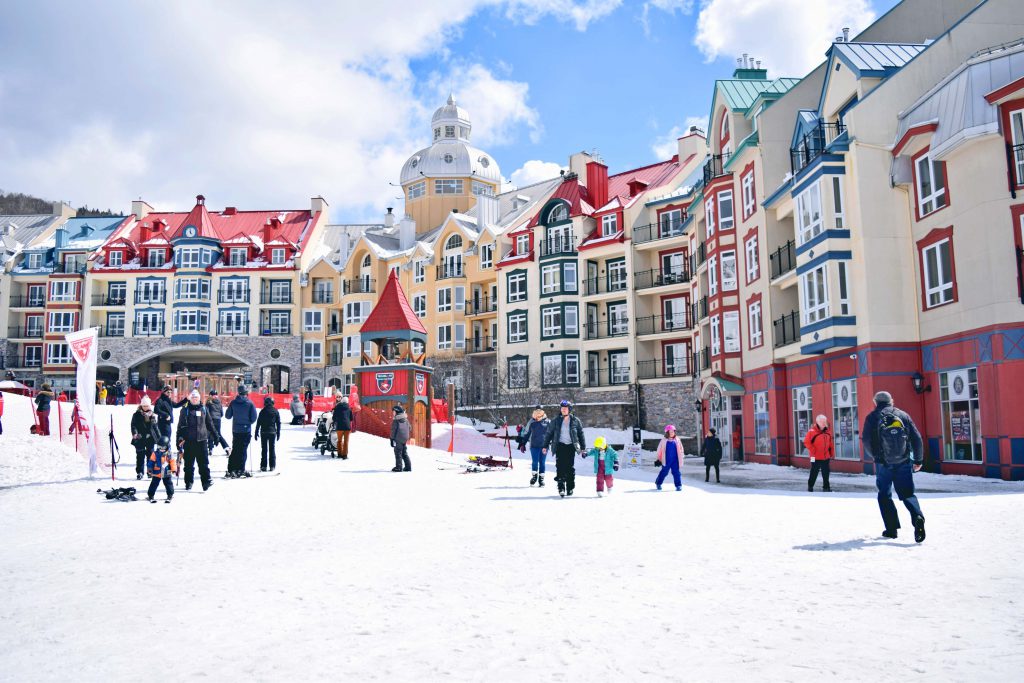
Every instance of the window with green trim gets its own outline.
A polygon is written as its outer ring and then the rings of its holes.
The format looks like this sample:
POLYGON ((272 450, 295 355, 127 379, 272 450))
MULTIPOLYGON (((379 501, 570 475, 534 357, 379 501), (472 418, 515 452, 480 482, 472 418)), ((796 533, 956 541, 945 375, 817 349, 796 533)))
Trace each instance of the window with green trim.
POLYGON ((612 292, 625 290, 628 286, 628 279, 625 258, 611 259, 606 262, 607 271, 606 275, 607 281, 607 291, 612 292))
POLYGON ((507 313, 507 343, 513 343, 526 342, 528 339, 528 315, 526 310, 518 310, 507 313))
POLYGON ((578 304, 556 304, 541 307, 542 339, 570 337, 579 337, 578 304))
POLYGON ((541 385, 547 387, 558 386, 578 386, 580 379, 580 357, 578 352, 553 352, 541 354, 542 370, 541 385))
POLYGON ((525 270, 517 270, 508 273, 506 282, 507 284, 507 299, 508 303, 513 303, 527 300, 527 276, 525 270))
POLYGON ((524 356, 513 356, 508 359, 507 366, 507 380, 508 388, 512 389, 519 388, 525 388, 529 386, 528 362, 528 357, 524 356))
POLYGON ((546 296, 578 293, 578 266, 575 260, 569 261, 565 260, 546 263, 540 267, 540 283, 542 296, 546 296))

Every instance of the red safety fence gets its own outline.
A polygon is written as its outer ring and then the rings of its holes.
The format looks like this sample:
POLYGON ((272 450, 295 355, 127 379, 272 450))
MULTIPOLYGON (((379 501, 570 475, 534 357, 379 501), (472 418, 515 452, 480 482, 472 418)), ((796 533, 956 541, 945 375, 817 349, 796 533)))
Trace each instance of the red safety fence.
POLYGON ((443 399, 432 399, 431 404, 431 412, 433 423, 445 423, 449 422, 449 417, 447 401, 443 399))

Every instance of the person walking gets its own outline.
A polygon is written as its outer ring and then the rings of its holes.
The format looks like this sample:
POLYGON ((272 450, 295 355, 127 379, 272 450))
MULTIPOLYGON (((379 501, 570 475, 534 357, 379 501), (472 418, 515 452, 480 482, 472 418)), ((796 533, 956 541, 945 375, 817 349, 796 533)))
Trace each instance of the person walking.
POLYGON ((607 444, 605 436, 598 436, 594 442, 594 447, 583 455, 584 459, 588 457, 593 457, 596 480, 596 491, 598 497, 602 497, 604 489, 610 496, 613 485, 613 473, 619 469, 619 457, 617 452, 607 444))
POLYGON ((300 399, 299 394, 295 393, 289 406, 289 409, 292 415, 291 425, 300 425, 304 424, 306 412, 305 407, 300 399))
POLYGON ((99 393, 99 405, 106 405, 108 396, 108 387, 104 384, 102 384, 99 393))
POLYGON ((228 443, 222 434, 222 422, 224 414, 224 409, 218 393, 217 389, 213 388, 209 392, 208 398, 205 404, 213 422, 214 429, 209 433, 208 448, 211 457, 213 452, 214 447, 219 444, 225 449, 225 454, 230 456, 230 448, 228 443))
POLYGON ((337 438, 337 453, 339 458, 344 459, 348 459, 349 441, 352 425, 352 412, 349 405, 349 401, 348 397, 337 394, 334 408, 332 418, 337 438))
POLYGON ((311 387, 307 386, 305 389, 304 399, 305 415, 306 415, 305 424, 311 424, 312 422, 313 409, 314 403, 313 404, 314 394, 311 387))
POLYGON ((154 413, 152 403, 148 396, 144 396, 141 400, 139 405, 131 420, 131 430, 132 436, 131 441, 136 451, 136 468, 137 480, 142 480, 146 465, 161 437, 157 415, 154 413))
POLYGON ((183 407, 179 416, 176 438, 178 451, 184 454, 185 490, 190 490, 193 484, 195 467, 197 463, 203 492, 213 484, 209 466, 209 454, 208 445, 209 435, 214 426, 210 413, 202 403, 199 389, 193 389, 186 399, 187 405, 183 407))
POLYGON ((923 442, 920 432, 908 414, 894 406, 891 394, 881 390, 874 397, 875 409, 865 418, 862 435, 865 453, 875 461, 878 502, 885 527, 882 535, 887 538, 896 539, 900 525, 897 510, 892 498, 892 488, 910 513, 917 544, 926 540, 925 521, 914 487, 913 473, 920 471, 923 461, 923 442))
POLYGON ((826 415, 818 415, 814 424, 805 436, 803 442, 808 451, 810 459, 810 470, 808 482, 808 492, 813 492, 819 471, 821 472, 824 492, 831 492, 829 477, 830 473, 830 463, 834 456, 834 440, 826 415))
POLYGON ((705 482, 709 482, 710 470, 713 466, 716 474, 716 483, 720 483, 720 463, 723 451, 721 442, 716 433, 716 429, 711 428, 708 435, 704 440, 701 449, 701 455, 703 456, 706 473, 705 482))
POLYGON ((225 417, 232 420, 232 441, 227 472, 224 478, 240 478, 248 475, 245 469, 246 465, 248 446, 251 440, 251 427, 258 417, 255 407, 248 397, 248 389, 244 383, 239 385, 236 396, 230 403, 226 412, 225 417))
POLYGON ((52 401, 55 399, 49 383, 43 383, 41 389, 34 399, 38 424, 38 429, 37 433, 43 436, 50 436, 50 424, 49 415, 52 401))
POLYGON ((188 402, 187 398, 175 403, 171 398, 172 389, 169 385, 165 385, 161 391, 161 395, 157 400, 154 407, 154 411, 157 415, 161 435, 166 438, 168 443, 171 444, 171 438, 174 415, 174 410, 182 407, 188 402))
POLYGON ((537 405, 530 419, 520 433, 519 438, 521 451, 529 447, 532 463, 532 473, 530 481, 530 487, 537 483, 538 487, 544 487, 544 479, 547 449, 545 443, 550 421, 542 407, 537 405))
POLYGON ((411 462, 408 454, 407 443, 411 434, 411 427, 404 409, 402 405, 398 404, 393 407, 394 415, 390 433, 391 445, 394 450, 396 464, 392 472, 411 471, 411 462))
POLYGON ((544 451, 554 450, 556 458, 556 479, 560 496, 572 496, 575 485, 575 457, 577 452, 583 453, 585 449, 585 438, 581 421, 571 412, 572 406, 568 400, 561 400, 560 405, 560 415, 549 423, 545 438, 544 451))
POLYGON ((658 490, 662 490, 662 485, 670 471, 677 491, 681 491, 681 479, 680 462, 684 452, 682 444, 676 433, 674 425, 670 424, 665 426, 664 435, 657 448, 657 459, 662 465, 655 482, 658 490))
POLYGON ((166 502, 170 503, 174 495, 173 475, 177 470, 177 461, 171 453, 169 445, 166 439, 160 436, 160 441, 149 457, 148 469, 151 480, 147 494, 147 499, 151 503, 156 503, 155 494, 162 480, 166 494, 166 502))
POLYGON ((280 439, 281 427, 280 415, 274 404, 273 396, 265 396, 264 405, 260 412, 256 422, 255 437, 261 440, 261 472, 272 471, 276 469, 276 456, 275 443, 280 439))
POLYGON ((115 406, 125 406, 126 392, 122 382, 119 380, 116 381, 113 389, 114 395, 114 402, 115 406))

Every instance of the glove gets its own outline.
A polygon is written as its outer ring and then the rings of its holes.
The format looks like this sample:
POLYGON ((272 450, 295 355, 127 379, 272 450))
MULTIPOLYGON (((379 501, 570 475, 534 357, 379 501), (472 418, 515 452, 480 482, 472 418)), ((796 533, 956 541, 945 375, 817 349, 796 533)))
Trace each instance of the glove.
POLYGON ((617 464, 616 463, 613 467, 614 472, 619 470, 619 465, 617 464))
POLYGON ((583 451, 581 452, 583 460, 584 458, 585 460, 588 456, 587 452, 583 451))
POLYGON ((664 466, 661 460, 659 459, 655 461, 655 465, 659 467, 663 467, 664 466))
POLYGON ((281 434, 279 433, 277 433, 276 438, 277 441, 279 441, 281 437, 281 434))
POLYGON ((185 442, 184 440, 179 440, 177 443, 177 447, 178 451, 182 451, 184 446, 185 442))
POLYGON ((519 448, 518 449, 521 453, 525 453, 526 449, 526 448, 525 444, 520 444, 519 448))
POLYGON ((395 448, 396 446, 396 444, 394 440, 391 440, 390 443, 391 448, 395 448))

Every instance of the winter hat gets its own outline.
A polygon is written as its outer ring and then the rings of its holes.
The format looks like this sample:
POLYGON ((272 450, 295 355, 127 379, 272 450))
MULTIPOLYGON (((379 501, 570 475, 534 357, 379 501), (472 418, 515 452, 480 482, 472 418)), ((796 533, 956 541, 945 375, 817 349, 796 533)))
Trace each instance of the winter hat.
POLYGON ((874 398, 874 402, 878 405, 887 404, 892 404, 893 401, 890 393, 886 391, 880 391, 875 394, 874 398))
POLYGON ((208 392, 210 396, 214 396, 218 395, 219 392, 218 391, 215 387, 208 392))
POLYGON ((170 385, 165 385, 162 389, 162 393, 171 393, 172 389, 170 385))
POLYGON ((717 432, 718 431, 714 428, 710 428, 709 431, 709 432, 711 435, 715 435, 717 432))
POLYGON ((248 395, 249 391, 246 385, 243 383, 238 386, 238 390, 237 391, 238 395, 242 395, 243 396, 248 395))
POLYGON ((675 425, 673 424, 669 424, 665 426, 664 432, 666 433, 671 432, 675 432, 676 430, 675 425))
POLYGON ((273 397, 269 395, 264 398, 264 406, 266 407, 275 405, 274 404, 274 399, 273 397))
POLYGON ((606 437, 600 436, 595 439, 594 443, 594 447, 598 449, 606 449, 607 445, 606 437))
POLYGON ((152 408, 152 402, 149 396, 143 396, 140 402, 140 407, 147 408, 152 408))
POLYGON ((341 400, 341 403, 346 404, 350 403, 349 402, 349 398, 346 396, 342 396, 340 400, 341 400))
POLYGON ((393 407, 393 411, 397 414, 401 414, 405 412, 405 411, 402 405, 398 404, 397 404, 393 407))

